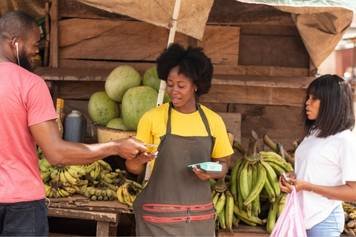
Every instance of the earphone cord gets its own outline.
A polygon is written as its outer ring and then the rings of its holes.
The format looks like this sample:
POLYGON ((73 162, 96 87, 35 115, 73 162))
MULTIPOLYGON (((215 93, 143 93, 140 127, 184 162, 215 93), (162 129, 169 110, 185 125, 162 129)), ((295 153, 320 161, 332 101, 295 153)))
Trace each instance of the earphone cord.
POLYGON ((18 43, 16 43, 16 47, 17 61, 19 66, 20 66, 19 53, 18 47, 18 43))

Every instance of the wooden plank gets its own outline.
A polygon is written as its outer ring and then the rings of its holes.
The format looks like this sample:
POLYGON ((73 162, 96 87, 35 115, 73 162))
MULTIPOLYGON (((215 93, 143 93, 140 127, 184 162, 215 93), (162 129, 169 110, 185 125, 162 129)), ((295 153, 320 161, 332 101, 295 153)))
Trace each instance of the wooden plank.
POLYGON ((214 74, 221 75, 239 75, 254 76, 287 77, 304 77, 309 76, 309 72, 307 68, 279 67, 281 66, 271 66, 249 65, 214 65, 214 74))
POLYGON ((258 226, 252 227, 254 226, 248 226, 244 224, 240 224, 238 227, 231 232, 220 230, 219 229, 217 237, 267 237, 269 236, 265 229, 265 227, 258 226))
POLYGON ((235 140, 241 141, 241 114, 239 113, 219 113, 225 123, 225 125, 227 129, 227 131, 233 134, 235 140))
POLYGON ((106 222, 110 222, 117 223, 118 219, 117 214, 115 213, 110 213, 91 211, 86 211, 69 209, 55 208, 49 208, 48 211, 48 216, 57 217, 70 218, 88 220, 93 220, 106 222))
POLYGON ((238 56, 239 52, 238 51, 240 28, 231 26, 230 27, 222 26, 207 26, 204 35, 203 40, 198 42, 198 46, 203 48, 205 53, 211 58, 214 64, 218 64, 237 65, 238 61, 238 56))
POLYGON ((255 25, 256 24, 245 25, 241 25, 240 28, 240 34, 245 35, 257 35, 262 36, 266 35, 269 36, 290 37, 300 37, 298 30, 294 24, 292 25, 271 25, 265 24, 261 22, 261 24, 255 25))
POLYGON ((240 104, 234 104, 230 107, 230 111, 236 113, 240 113, 243 118, 241 126, 241 132, 242 142, 245 148, 247 148, 248 140, 252 129, 256 131, 260 138, 265 134, 268 134, 275 142, 279 142, 287 149, 291 149, 293 141, 302 138, 304 130, 303 131, 302 109, 301 107, 282 106, 256 105, 240 104))
POLYGON ((229 24, 231 25, 236 24, 240 25, 245 24, 249 25, 254 24, 258 25, 262 24, 277 25, 295 25, 289 13, 283 12, 273 7, 259 4, 248 4, 239 2, 235 0, 215 0, 208 19, 208 23, 229 24))
POLYGON ((270 77, 264 76, 266 77, 260 76, 241 76, 235 77, 237 76, 223 75, 214 75, 212 83, 214 85, 219 85, 242 86, 249 86, 254 87, 252 86, 262 87, 285 88, 307 88, 308 84, 313 80, 313 77, 270 77))
MULTIPOLYGON (((251 76, 290 77, 304 77, 309 76, 309 70, 306 68, 279 67, 277 66, 260 66, 252 65, 254 66, 244 65, 218 65, 214 64, 214 75, 242 75, 251 76)), ((131 65, 135 68, 140 72, 143 73, 145 70, 154 65, 154 63, 141 62, 131 61, 132 62, 126 61, 115 61, 93 60, 86 60, 64 59, 60 59, 59 63, 60 67, 67 68, 76 68, 80 70, 84 68, 103 69, 108 69, 112 70, 119 65, 127 64, 131 65)))
POLYGON ((58 0, 52 0, 51 2, 50 15, 50 25, 51 23, 50 32, 50 66, 55 68, 58 67, 58 49, 59 45, 58 34, 59 34, 58 27, 58 0))
MULTIPOLYGON (((250 86, 280 87, 287 88, 306 88, 310 82, 315 78, 313 77, 309 77, 301 76, 303 77, 281 76, 266 76, 258 75, 254 76, 244 75, 241 76, 237 75, 224 75, 214 74, 212 83, 215 85, 250 86)), ((83 68, 51 68, 43 67, 35 69, 35 73, 39 75, 46 80, 53 81, 105 81, 107 77, 111 71, 111 69, 83 68)), ((144 70, 154 65, 154 64, 137 64, 131 66, 141 69, 139 71, 143 74, 144 70)), ((249 70, 253 72, 253 69, 249 70)), ((248 71, 248 68, 245 70, 248 71)))
POLYGON ((80 2, 76 0, 60 0, 59 3, 59 16, 62 18, 74 18, 72 17, 81 18, 101 19, 106 18, 124 18, 128 19, 129 17, 109 12, 89 6, 80 2))
POLYGON ((109 223, 107 222, 98 221, 97 223, 96 236, 109 236, 109 223))
POLYGON ((75 195, 70 197, 64 198, 51 198, 50 201, 50 207, 62 209, 69 209, 87 211, 93 211, 111 213, 131 213, 132 209, 128 208, 128 206, 121 203, 117 201, 92 201, 89 199, 83 196, 79 195, 75 195))
MULTIPOLYGON (((154 61, 165 48, 168 35, 168 30, 147 23, 130 21, 81 19, 69 19, 60 21, 60 57, 63 59, 81 59, 104 60, 129 60, 154 61)), ((238 43, 239 27, 206 26, 206 38, 200 45, 204 47, 208 56, 212 58, 213 63, 218 64, 237 64, 238 43)), ((189 41, 188 37, 181 34, 177 34, 176 41, 184 45, 188 45, 189 41)))
POLYGON ((100 81, 101 82, 59 82, 58 85, 59 85, 58 96, 66 100, 70 99, 81 100, 88 100, 91 94, 98 91, 103 91, 104 89, 104 82, 100 81))
POLYGON ((262 36, 258 35, 245 35, 241 34, 240 36, 239 65, 244 65, 277 66, 287 67, 304 68, 309 69, 309 56, 302 41, 299 37, 275 36, 271 35, 271 36, 266 35, 262 36))
MULTIPOLYGON (((207 102, 212 103, 234 103, 251 104, 274 105, 285 105, 301 107, 304 104, 305 88, 282 88, 276 87, 254 86, 243 86, 231 84, 213 84, 208 95, 203 95, 200 100, 203 103, 207 102)), ((91 94, 97 91, 104 90, 104 82, 101 82, 58 82, 58 96, 64 99, 88 100, 91 94)))
POLYGON ((305 89, 281 88, 276 88, 268 87, 270 88, 255 86, 256 87, 244 86, 218 85, 213 85, 210 90, 209 94, 203 95, 200 99, 202 103, 206 102, 217 103, 237 103, 246 104, 269 105, 286 105, 299 107, 303 106, 305 93, 305 89))
POLYGON ((228 105, 230 104, 226 103, 213 103, 205 102, 202 104, 215 112, 219 113, 220 112, 227 112, 228 110, 228 105))
POLYGON ((34 72, 38 75, 40 75, 43 79, 51 81, 105 81, 108 75, 110 74, 111 70, 105 69, 82 68, 78 69, 79 68, 51 68, 44 67, 40 68, 37 68, 34 72))
POLYGON ((116 61, 94 60, 86 60, 64 59, 60 59, 59 62, 60 67, 65 68, 74 68, 78 70, 82 70, 83 68, 100 69, 107 69, 111 71, 112 70, 116 67, 120 65, 130 65, 132 66, 142 74, 149 68, 155 65, 155 63, 142 62, 130 61, 132 62, 124 61, 116 61))

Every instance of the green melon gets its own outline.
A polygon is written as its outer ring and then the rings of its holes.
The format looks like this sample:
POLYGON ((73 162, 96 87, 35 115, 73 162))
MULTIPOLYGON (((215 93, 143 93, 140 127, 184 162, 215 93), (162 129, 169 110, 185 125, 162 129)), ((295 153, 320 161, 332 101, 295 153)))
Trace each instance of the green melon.
POLYGON ((115 129, 119 129, 125 131, 129 129, 124 125, 122 118, 113 118, 115 119, 110 120, 106 126, 106 127, 115 129))
POLYGON ((109 98, 105 91, 100 91, 93 94, 92 94, 89 100, 88 107, 88 109, 89 115, 93 122, 97 124, 105 126, 108 122, 114 118, 119 116, 119 110, 116 102, 109 98))
MULTIPOLYGON (((153 66, 145 71, 143 78, 143 85, 149 86, 156 90, 158 92, 159 92, 160 84, 161 80, 159 79, 156 66, 153 66)), ((170 99, 167 93, 165 93, 163 102, 165 103, 170 101, 170 99)))
POLYGON ((115 68, 109 75, 106 80, 105 85, 105 90, 109 97, 114 100, 118 102, 121 102, 123 96, 127 89, 137 86, 141 85, 141 77, 139 73, 132 67, 128 65, 123 65, 115 68))
POLYGON ((161 81, 158 76, 156 66, 153 66, 145 71, 143 78, 143 85, 152 87, 154 89, 157 91, 159 91, 160 85, 160 81, 161 81))
POLYGON ((139 87, 134 87, 127 90, 123 97, 121 108, 122 118, 124 123, 128 129, 132 130, 136 130, 139 121, 143 114, 152 108, 154 108, 156 105, 158 93, 153 88, 146 86, 137 86, 139 87))

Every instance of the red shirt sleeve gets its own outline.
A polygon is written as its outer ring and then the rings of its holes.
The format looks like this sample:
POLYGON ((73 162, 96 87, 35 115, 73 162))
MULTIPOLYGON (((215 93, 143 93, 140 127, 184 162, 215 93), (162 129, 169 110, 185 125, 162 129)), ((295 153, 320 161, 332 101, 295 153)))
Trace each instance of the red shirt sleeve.
POLYGON ((54 106, 49 90, 44 80, 40 78, 36 78, 36 81, 31 88, 29 88, 27 95, 26 107, 27 109, 27 117, 28 127, 43 122, 50 120, 56 119, 57 115, 54 106))

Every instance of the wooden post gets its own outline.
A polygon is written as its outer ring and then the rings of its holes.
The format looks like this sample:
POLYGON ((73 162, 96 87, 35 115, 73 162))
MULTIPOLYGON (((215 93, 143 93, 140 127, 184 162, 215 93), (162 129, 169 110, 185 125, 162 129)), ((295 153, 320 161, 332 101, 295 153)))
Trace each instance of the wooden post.
POLYGON ((58 0, 51 0, 50 15, 50 21, 51 25, 50 30, 50 67, 58 68, 58 49, 59 45, 58 34, 58 0))
POLYGON ((50 10, 49 3, 47 0, 45 3, 45 36, 44 55, 43 62, 42 66, 48 66, 49 54, 49 50, 50 32, 49 34, 50 29, 50 25, 49 21, 50 15, 50 10))
POLYGON ((97 237, 101 237, 101 236, 105 237, 109 236, 109 222, 98 221, 97 223, 96 234, 97 237))

